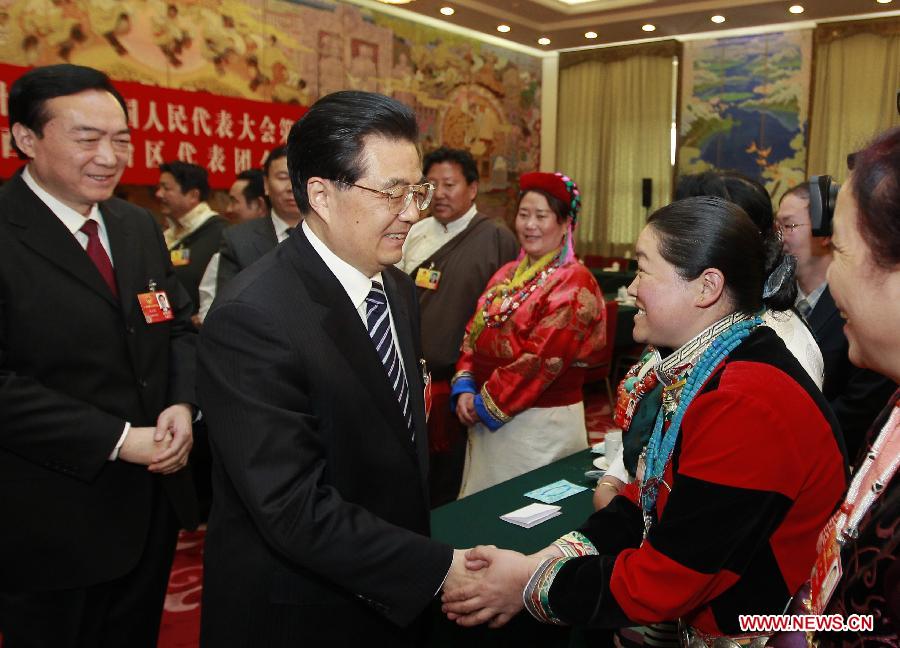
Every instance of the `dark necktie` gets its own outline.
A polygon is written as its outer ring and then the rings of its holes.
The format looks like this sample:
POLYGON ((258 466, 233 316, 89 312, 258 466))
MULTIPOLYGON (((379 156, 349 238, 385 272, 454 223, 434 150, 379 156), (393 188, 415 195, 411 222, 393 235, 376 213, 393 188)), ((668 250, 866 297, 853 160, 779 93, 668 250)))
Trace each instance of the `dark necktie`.
POLYGON ((796 303, 796 308, 800 314, 804 319, 808 319, 808 317, 812 309, 812 308, 807 299, 803 298, 796 303))
POLYGON ((409 399, 409 393, 407 381, 401 365, 402 362, 392 336, 386 295, 381 284, 373 280, 371 290, 366 298, 367 312, 366 318, 368 331, 394 391, 411 435, 411 441, 415 438, 409 399))
POLYGON ((88 218, 79 230, 89 237, 86 249, 87 254, 96 267, 104 281, 110 289, 113 295, 117 298, 119 297, 113 268, 109 257, 100 240, 98 229, 98 223, 88 218))

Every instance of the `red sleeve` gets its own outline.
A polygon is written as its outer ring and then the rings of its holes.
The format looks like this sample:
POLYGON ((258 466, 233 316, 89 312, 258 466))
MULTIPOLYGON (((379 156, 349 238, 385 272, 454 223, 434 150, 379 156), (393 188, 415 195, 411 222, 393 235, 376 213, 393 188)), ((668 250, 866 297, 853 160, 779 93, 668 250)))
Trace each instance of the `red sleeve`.
POLYGON ((817 531, 825 524, 844 487, 841 457, 829 425, 811 398, 789 376, 768 366, 736 362, 730 365, 718 389, 698 396, 684 417, 673 477, 671 462, 666 471, 672 487, 658 519, 643 546, 620 553, 612 573, 611 591, 629 617, 646 623, 685 616, 732 587, 763 554, 772 558, 766 562, 791 591, 807 577, 814 560, 817 531))

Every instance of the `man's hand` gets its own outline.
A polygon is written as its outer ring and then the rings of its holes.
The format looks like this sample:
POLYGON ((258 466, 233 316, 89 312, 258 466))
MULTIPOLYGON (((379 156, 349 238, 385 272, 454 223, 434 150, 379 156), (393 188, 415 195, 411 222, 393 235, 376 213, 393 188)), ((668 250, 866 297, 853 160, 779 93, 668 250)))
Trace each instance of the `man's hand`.
POLYGON ((544 558, 540 555, 526 556, 513 551, 499 549, 493 546, 479 546, 465 553, 468 565, 483 576, 476 582, 466 583, 459 587, 452 587, 448 584, 442 598, 443 604, 442 609, 450 619, 464 626, 472 626, 488 622, 491 628, 498 628, 505 624, 523 608, 522 595, 530 577, 544 558))
POLYGON ((481 575, 470 569, 467 568, 466 550, 454 549, 451 566, 443 587, 443 591, 454 590, 474 584, 480 579, 481 575))
POLYGON ((182 469, 187 465, 189 453, 193 444, 192 431, 192 408, 186 404, 175 404, 162 411, 158 417, 154 437, 155 442, 168 441, 162 449, 152 456, 149 471, 164 474, 170 474, 182 469))
POLYGON ((123 461, 148 466, 152 463, 153 457, 164 449, 167 445, 165 441, 155 441, 156 427, 131 427, 119 452, 118 458, 123 461))
POLYGON ((475 425, 480 420, 476 411, 474 403, 474 394, 470 393, 463 393, 457 398, 456 413, 458 418, 462 424, 469 426, 475 425))
POLYGON ((170 474, 183 468, 187 463, 189 453, 192 446, 192 412, 190 406, 183 404, 176 404, 161 412, 158 418, 156 427, 131 427, 119 452, 119 459, 129 462, 148 466, 149 471, 164 474, 170 474))

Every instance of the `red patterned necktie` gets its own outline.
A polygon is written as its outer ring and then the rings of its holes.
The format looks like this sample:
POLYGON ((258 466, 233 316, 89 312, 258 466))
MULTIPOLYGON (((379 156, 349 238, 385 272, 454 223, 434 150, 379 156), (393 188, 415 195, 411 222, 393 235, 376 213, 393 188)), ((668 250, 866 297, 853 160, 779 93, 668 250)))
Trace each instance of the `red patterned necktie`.
POLYGON ((86 252, 115 297, 118 298, 118 292, 116 284, 114 271, 109 257, 100 240, 98 229, 98 224, 95 220, 87 219, 80 229, 88 238, 86 252))

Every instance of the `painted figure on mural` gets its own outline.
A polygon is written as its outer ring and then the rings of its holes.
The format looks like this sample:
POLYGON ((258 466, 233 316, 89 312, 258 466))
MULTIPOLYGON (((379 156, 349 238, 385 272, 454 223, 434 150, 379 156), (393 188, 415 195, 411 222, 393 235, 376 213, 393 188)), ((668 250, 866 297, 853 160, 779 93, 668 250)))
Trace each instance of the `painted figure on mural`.
POLYGON ((377 45, 360 40, 354 39, 352 43, 353 54, 348 72, 349 85, 355 89, 373 92, 377 90, 377 62, 378 50, 377 45))
POLYGON ((166 4, 162 12, 155 15, 152 19, 154 41, 169 63, 176 68, 182 66, 183 62, 180 57, 183 50, 191 46, 192 39, 189 33, 181 25, 178 6, 174 4, 166 4))
POLYGON ((106 40, 119 57, 125 55, 129 52, 121 39, 132 31, 132 10, 124 0, 92 0, 87 7, 91 30, 106 40))
POLYGON ((345 73, 343 59, 343 40, 339 34, 325 31, 319 31, 319 57, 318 61, 319 83, 319 92, 321 96, 343 89, 345 85, 345 73))
POLYGON ((203 37, 201 55, 213 65, 218 75, 224 75, 233 58, 242 55, 243 44, 235 29, 234 19, 229 15, 207 9, 201 8, 201 21, 203 29, 203 37))

